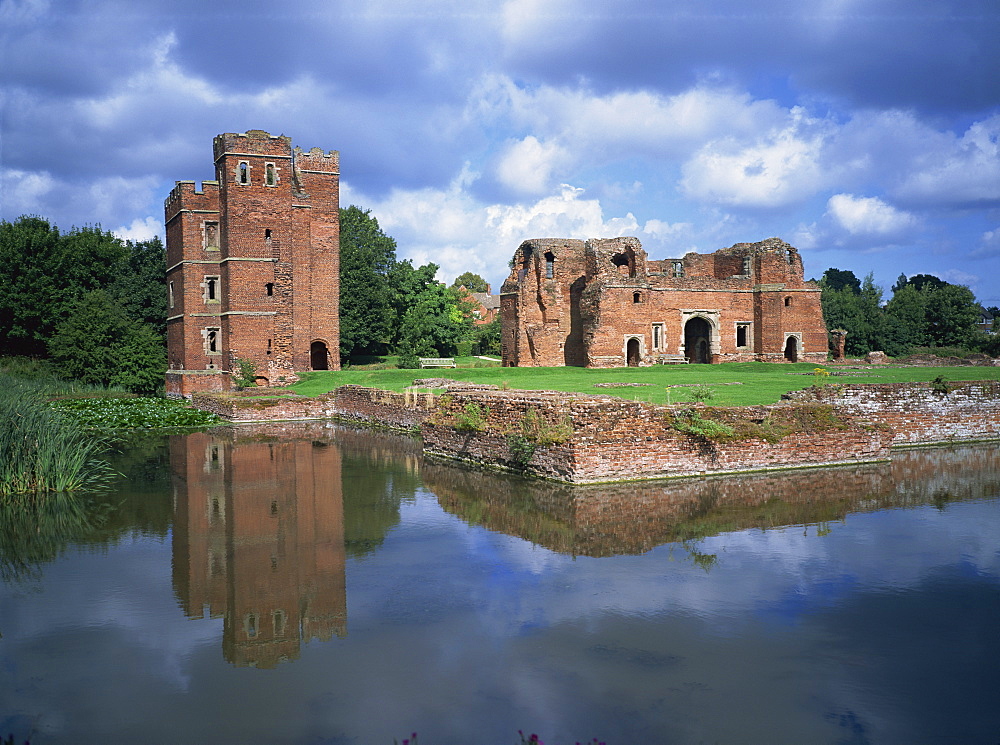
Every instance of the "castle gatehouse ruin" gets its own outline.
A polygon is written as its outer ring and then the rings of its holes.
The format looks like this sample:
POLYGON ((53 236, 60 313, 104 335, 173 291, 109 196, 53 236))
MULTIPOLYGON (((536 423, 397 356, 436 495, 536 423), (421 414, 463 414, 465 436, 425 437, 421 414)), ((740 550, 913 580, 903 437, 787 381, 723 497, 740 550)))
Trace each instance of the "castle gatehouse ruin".
POLYGON ((296 381, 294 370, 339 369, 339 154, 335 151, 292 149, 291 138, 253 129, 246 133, 219 134, 214 140, 215 181, 203 181, 199 191, 194 181, 178 181, 165 203, 168 309, 166 394, 187 397, 196 392, 228 390, 241 362, 252 363, 258 385, 279 385, 296 381))
POLYGON ((776 237, 756 243, 742 243, 708 254, 689 253, 678 259, 650 260, 636 237, 605 239, 536 239, 524 241, 513 255, 512 270, 501 291, 502 357, 504 366, 576 366, 600 368, 678 362, 707 363, 758 361, 823 363, 827 360, 828 338, 822 315, 819 285, 803 279, 803 265, 798 250, 776 237))

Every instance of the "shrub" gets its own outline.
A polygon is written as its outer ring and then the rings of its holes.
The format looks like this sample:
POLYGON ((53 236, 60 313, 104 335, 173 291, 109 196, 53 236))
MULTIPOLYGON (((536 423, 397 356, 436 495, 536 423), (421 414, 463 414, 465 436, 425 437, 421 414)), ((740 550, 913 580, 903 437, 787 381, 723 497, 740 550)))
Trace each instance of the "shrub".
POLYGON ((481 407, 474 402, 467 402, 464 406, 462 410, 453 415, 454 423, 454 427, 459 430, 468 431, 482 431, 486 429, 486 418, 489 414, 489 407, 481 407))

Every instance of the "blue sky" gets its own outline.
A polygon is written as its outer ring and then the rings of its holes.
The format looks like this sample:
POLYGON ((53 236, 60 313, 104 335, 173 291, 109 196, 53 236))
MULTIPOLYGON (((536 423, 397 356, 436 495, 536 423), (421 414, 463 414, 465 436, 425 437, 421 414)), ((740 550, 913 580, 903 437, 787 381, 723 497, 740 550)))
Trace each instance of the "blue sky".
POLYGON ((162 234, 162 202, 176 180, 212 178, 211 139, 220 132, 259 129, 289 135, 298 146, 341 150, 342 204, 368 207, 399 245, 399 257, 440 264, 444 281, 468 270, 484 275, 497 290, 515 247, 525 238, 636 235, 654 259, 778 236, 801 249, 809 277, 831 266, 873 276, 887 290, 899 274, 929 273, 972 288, 982 304, 1000 306, 1000 7, 995 0, 945 0, 931 4, 900 0, 684 0, 427 0, 418 4, 401 0, 288 0, 280 4, 227 0, 0 0, 0 218, 40 214, 62 227, 97 223, 127 238, 162 234))

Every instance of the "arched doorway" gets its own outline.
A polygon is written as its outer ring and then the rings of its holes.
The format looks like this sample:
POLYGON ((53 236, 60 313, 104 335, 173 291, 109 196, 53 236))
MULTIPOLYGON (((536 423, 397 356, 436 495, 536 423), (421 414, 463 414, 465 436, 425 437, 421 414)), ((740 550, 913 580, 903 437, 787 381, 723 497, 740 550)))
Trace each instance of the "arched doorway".
POLYGON ((798 339, 794 336, 789 336, 786 341, 784 352, 785 359, 791 362, 798 362, 798 339))
POLYGON ((627 340, 626 350, 627 366, 634 367, 639 366, 640 360, 640 344, 639 339, 633 337, 627 340))
POLYGON ((312 370, 329 370, 329 355, 327 345, 321 341, 313 341, 310 347, 310 365, 312 370))
POLYGON ((707 364, 711 362, 711 348, 710 344, 711 332, 711 324, 702 317, 693 317, 685 324, 684 333, 686 358, 692 363, 707 364))

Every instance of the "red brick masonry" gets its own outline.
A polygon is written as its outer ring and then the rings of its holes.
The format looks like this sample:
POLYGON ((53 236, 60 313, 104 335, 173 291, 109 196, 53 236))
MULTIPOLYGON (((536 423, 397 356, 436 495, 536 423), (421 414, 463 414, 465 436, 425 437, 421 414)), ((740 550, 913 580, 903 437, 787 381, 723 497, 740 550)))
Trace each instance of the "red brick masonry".
POLYGON ((774 441, 747 437, 722 443, 684 433, 674 425, 674 415, 691 405, 666 407, 605 396, 526 391, 502 391, 453 388, 442 394, 392 392, 350 385, 316 398, 251 391, 241 396, 194 395, 193 404, 235 422, 335 418, 400 429, 420 429, 425 453, 491 466, 523 470, 528 474, 575 484, 867 462, 888 459, 891 446, 992 439, 1000 439, 1000 382, 979 381, 949 384, 949 393, 936 392, 927 383, 815 387, 789 396, 789 401, 770 407, 729 408, 726 414, 759 421, 772 411, 777 415, 795 408, 822 406, 838 415, 837 427, 795 432, 774 441), (517 436, 523 437, 525 415, 539 423, 544 435, 517 452, 517 436))

